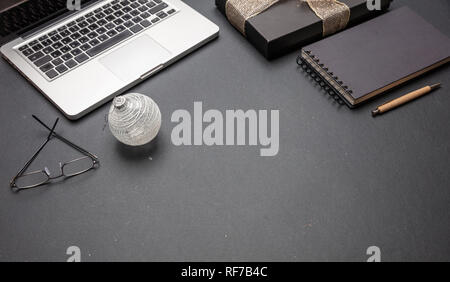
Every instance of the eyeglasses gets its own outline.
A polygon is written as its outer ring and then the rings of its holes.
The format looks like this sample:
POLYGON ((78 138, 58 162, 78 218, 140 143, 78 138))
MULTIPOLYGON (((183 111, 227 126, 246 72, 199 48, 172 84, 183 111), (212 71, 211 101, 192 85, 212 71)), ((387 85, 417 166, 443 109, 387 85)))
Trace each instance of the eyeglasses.
POLYGON ((26 189, 34 188, 48 183, 57 178, 66 177, 66 178, 76 176, 87 172, 98 167, 100 164, 98 157, 71 142, 54 132, 59 119, 58 117, 51 129, 34 115, 31 116, 36 120, 50 132, 45 141, 39 148, 37 151, 24 166, 12 180, 10 184, 11 189, 15 192, 26 189), (65 143, 86 156, 62 163, 60 161, 60 171, 58 175, 52 176, 47 167, 42 170, 35 171, 28 173, 24 173, 39 154, 53 137, 54 137, 65 143))

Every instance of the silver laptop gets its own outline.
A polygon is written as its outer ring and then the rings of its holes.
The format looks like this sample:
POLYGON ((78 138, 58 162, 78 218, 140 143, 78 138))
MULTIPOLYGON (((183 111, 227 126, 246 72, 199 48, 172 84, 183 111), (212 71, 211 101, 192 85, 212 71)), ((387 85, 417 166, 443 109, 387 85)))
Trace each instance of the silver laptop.
POLYGON ((200 46, 218 36, 219 28, 180 0, 81 0, 81 7, 76 5, 78 0, 0 0, 0 39, 2 56, 8 61, 21 73, 43 94, 70 119, 77 119, 119 94, 151 76, 200 46))

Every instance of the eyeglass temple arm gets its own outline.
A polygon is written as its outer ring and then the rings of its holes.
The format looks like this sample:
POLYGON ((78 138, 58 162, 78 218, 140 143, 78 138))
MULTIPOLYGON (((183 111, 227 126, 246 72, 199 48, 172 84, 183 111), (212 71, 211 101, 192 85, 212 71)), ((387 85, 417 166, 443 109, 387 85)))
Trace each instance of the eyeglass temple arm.
POLYGON ((24 166, 17 174, 13 179, 11 182, 12 185, 16 179, 23 174, 23 173, 31 164, 36 158, 50 140, 50 139, 59 120, 59 118, 57 118, 46 140, 40 147, 36 152, 24 166))
MULTIPOLYGON (((87 155, 97 161, 98 161, 98 157, 84 149, 73 143, 65 138, 61 136, 55 132, 53 132, 52 135, 53 135, 60 140, 65 143, 74 148, 82 153, 87 155)), ((34 115, 31 116, 43 126, 49 130, 51 129, 38 118, 34 115)))

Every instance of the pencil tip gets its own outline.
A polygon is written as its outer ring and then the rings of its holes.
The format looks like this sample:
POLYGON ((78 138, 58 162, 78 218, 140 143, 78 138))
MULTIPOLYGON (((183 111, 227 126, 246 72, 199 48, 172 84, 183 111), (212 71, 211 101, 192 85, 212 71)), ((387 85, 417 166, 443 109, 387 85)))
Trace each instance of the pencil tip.
POLYGON ((433 90, 441 87, 441 83, 438 83, 430 86, 431 88, 431 90, 433 90))
POLYGON ((374 117, 378 115, 379 113, 380 115, 380 110, 378 109, 372 111, 372 116, 374 117))

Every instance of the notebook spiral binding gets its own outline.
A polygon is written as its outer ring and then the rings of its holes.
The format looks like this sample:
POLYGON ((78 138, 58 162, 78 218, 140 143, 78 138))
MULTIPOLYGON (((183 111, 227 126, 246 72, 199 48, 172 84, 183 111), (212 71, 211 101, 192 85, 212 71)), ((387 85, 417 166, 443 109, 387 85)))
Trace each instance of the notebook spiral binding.
MULTIPOLYGON (((311 67, 309 63, 300 54, 296 60, 298 65, 302 68, 304 72, 308 75, 329 95, 340 105, 346 104, 346 101, 343 99, 341 97, 335 89, 333 85, 328 81, 324 78, 322 76, 315 68, 311 67)), ((349 88, 343 84, 331 71, 330 73, 326 67, 325 69, 323 64, 320 64, 320 60, 313 55, 310 54, 310 51, 305 51, 314 61, 336 81, 336 83, 340 84, 345 90, 349 88)))

